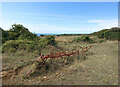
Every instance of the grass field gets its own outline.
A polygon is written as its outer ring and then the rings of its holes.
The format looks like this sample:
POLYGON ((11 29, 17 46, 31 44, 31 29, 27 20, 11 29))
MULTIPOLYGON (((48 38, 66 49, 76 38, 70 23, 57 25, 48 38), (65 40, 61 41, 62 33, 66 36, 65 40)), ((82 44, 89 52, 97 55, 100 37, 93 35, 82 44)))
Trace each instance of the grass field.
MULTIPOLYGON (((29 52, 31 53, 24 51, 19 51, 15 53, 3 53, 2 58, 3 71, 6 72, 14 69, 20 67, 17 73, 9 73, 8 77, 5 79, 3 79, 3 85, 14 85, 12 84, 19 85, 117 85, 118 83, 118 41, 107 41, 100 43, 93 43, 91 44, 82 42, 78 43, 74 42, 71 43, 72 39, 79 36, 56 36, 55 40, 56 40, 58 46, 64 49, 65 50, 71 50, 74 46, 78 46, 79 45, 84 47, 90 45, 92 45, 92 48, 87 52, 85 57, 84 58, 81 54, 77 56, 72 56, 68 59, 71 59, 68 64, 62 64, 63 58, 60 58, 52 61, 57 64, 58 68, 57 69, 53 69, 54 64, 49 65, 51 66, 50 70, 46 71, 42 70, 36 72, 40 72, 41 73, 36 73, 28 78, 27 79, 23 78, 24 75, 34 67, 34 60, 36 59, 35 56, 38 56, 36 52, 29 52)), ((42 49, 42 54, 46 54, 50 52, 53 48, 54 47, 49 47, 43 50, 42 49)), ((82 50, 78 47, 77 49, 80 50, 82 50)), ((97 37, 93 37, 91 38, 95 38, 97 37)))

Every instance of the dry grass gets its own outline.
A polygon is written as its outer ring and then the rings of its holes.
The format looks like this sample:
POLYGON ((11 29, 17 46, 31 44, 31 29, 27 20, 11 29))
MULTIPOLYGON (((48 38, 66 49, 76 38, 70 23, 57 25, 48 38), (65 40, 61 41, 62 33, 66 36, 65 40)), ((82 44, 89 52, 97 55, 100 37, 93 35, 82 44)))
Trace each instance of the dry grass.
MULTIPOLYGON (((45 71, 41 74, 39 73, 35 73, 34 75, 27 79, 23 79, 23 75, 29 71, 31 70, 34 65, 29 65, 21 69, 16 78, 11 78, 7 80, 3 80, 3 84, 14 84, 19 85, 17 84, 32 85, 114 85, 118 84, 118 42, 116 41, 108 41, 101 43, 87 44, 89 43, 68 43, 74 38, 78 36, 56 36, 57 45, 65 50, 71 50, 74 46, 79 45, 85 47, 83 46, 91 45, 93 46, 87 54, 86 57, 82 57, 81 55, 77 56, 72 56, 68 59, 72 59, 71 62, 69 60, 69 64, 65 65, 61 63, 64 60, 61 60, 62 58, 54 60, 51 68, 50 72, 44 73, 45 71), (53 69, 52 68, 55 65, 57 65, 57 63, 59 68, 55 70, 53 69), (77 58, 79 57, 80 59, 78 60, 77 58), (60 64, 62 65, 59 65, 60 64)), ((30 53, 24 52, 24 56, 23 57, 23 52, 16 54, 11 54, 7 53, 3 54, 3 68, 4 70, 6 66, 8 68, 17 66, 19 64, 23 64, 19 61, 22 59, 25 61, 23 62, 27 62, 33 59, 36 54, 34 53, 30 53)), ((44 49, 41 54, 45 54, 49 53, 50 50, 54 48, 50 47, 48 48, 50 49, 44 49)), ((77 48, 75 49, 81 50, 81 48, 77 48)), ((49 59, 48 62, 49 64, 49 59)), ((93 38, 95 38, 94 36, 93 38)), ((44 70, 44 67, 43 68, 44 70)))
POLYGON ((72 40, 72 39, 76 37, 81 37, 79 36, 56 36, 55 40, 57 41, 64 42, 68 42, 72 40))

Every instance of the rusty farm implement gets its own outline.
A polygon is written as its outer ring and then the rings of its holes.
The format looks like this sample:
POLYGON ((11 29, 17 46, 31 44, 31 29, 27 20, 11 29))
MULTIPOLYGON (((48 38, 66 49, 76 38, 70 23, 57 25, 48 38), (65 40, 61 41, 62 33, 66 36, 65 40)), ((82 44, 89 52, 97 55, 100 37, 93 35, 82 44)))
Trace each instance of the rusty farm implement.
POLYGON ((83 51, 76 50, 73 48, 70 52, 70 50, 58 52, 53 52, 54 50, 56 49, 52 50, 53 51, 47 55, 40 55, 38 59, 37 58, 37 62, 41 62, 42 61, 45 65, 45 63, 48 58, 52 59, 59 58, 65 57, 63 58, 67 57, 77 55, 81 52, 83 54, 89 50, 92 46, 88 46, 84 48, 80 46, 79 46, 82 50, 83 51))
MULTIPOLYGON (((64 51, 56 52, 52 52, 56 49, 52 49, 52 50, 49 54, 45 55, 40 55, 36 60, 37 62, 42 64, 45 65, 46 64, 46 60, 49 59, 50 59, 51 62, 53 60, 51 59, 64 58, 63 64, 64 62, 66 57, 69 58, 71 56, 79 55, 80 54, 84 55, 84 53, 88 51, 92 46, 80 47, 82 46, 76 46, 71 50, 64 51), (79 48, 78 47, 82 49, 81 51, 75 49, 75 48, 79 48)), ((28 76, 32 71, 32 70, 25 75, 28 76)))

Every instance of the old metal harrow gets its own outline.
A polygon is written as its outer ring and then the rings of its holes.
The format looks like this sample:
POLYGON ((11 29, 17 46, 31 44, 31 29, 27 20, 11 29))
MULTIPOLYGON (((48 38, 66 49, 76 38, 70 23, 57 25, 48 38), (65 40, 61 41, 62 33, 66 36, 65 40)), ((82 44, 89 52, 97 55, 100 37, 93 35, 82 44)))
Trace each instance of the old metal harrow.
MULTIPOLYGON (((49 58, 50 59, 63 58, 64 58, 64 62, 63 60, 64 63, 66 57, 77 55, 81 53, 82 54, 83 54, 89 50, 92 46, 81 47, 82 46, 74 46, 74 47, 70 52, 70 50, 58 52, 52 52, 56 49, 52 49, 52 50, 49 54, 45 55, 40 55, 37 60, 37 62, 42 63, 45 65, 47 59, 49 58), (80 47, 82 49, 81 51, 75 49, 79 47, 80 47)), ((34 70, 30 70, 32 71, 30 71, 25 75, 27 76, 34 70)), ((58 47, 58 49, 59 49, 59 48, 58 47)))
POLYGON ((74 49, 78 46, 75 46, 70 52, 70 50, 58 52, 53 52, 55 49, 52 50, 49 54, 45 55, 40 55, 38 59, 37 58, 37 62, 41 62, 42 60, 42 62, 45 66, 45 63, 48 58, 52 59, 59 58, 63 58, 63 56, 65 61, 65 57, 67 57, 77 55, 81 52, 83 54, 89 50, 92 46, 88 46, 84 47, 79 46, 82 50, 81 51, 77 50, 74 49))

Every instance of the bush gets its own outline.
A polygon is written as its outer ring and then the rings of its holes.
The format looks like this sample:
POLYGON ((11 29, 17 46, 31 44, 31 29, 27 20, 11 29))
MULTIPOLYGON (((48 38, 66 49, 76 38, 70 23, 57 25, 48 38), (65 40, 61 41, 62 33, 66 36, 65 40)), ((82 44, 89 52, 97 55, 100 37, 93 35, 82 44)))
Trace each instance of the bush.
POLYGON ((49 45, 55 46, 56 45, 55 41, 55 37, 51 35, 48 35, 43 38, 39 38, 41 39, 38 41, 36 46, 35 47, 37 51, 37 53, 41 54, 40 53, 40 51, 44 48, 45 48, 49 45))
POLYGON ((10 51, 10 53, 12 49, 12 52, 17 51, 15 50, 21 49, 19 50, 24 49, 24 50, 28 49, 28 51, 33 50, 32 48, 33 48, 35 44, 34 41, 20 40, 11 40, 7 41, 3 44, 2 49, 3 52, 8 51, 10 51), (14 51, 13 51, 13 50, 14 50, 14 51))
POLYGON ((54 36, 51 36, 49 35, 44 38, 40 38, 40 40, 35 43, 35 41, 23 40, 9 40, 4 43, 2 47, 2 52, 8 51, 11 52, 15 52, 17 50, 26 50, 30 52, 37 50, 38 55, 43 47, 44 48, 48 46, 49 45, 55 45, 56 43, 55 44, 55 40, 54 36))
POLYGON ((35 43, 33 42, 29 44, 26 44, 26 49, 27 51, 31 51, 35 50, 35 43))
POLYGON ((74 40, 73 38, 73 42, 85 42, 90 43, 94 43, 95 41, 88 36, 84 35, 83 36, 75 38, 74 40))
POLYGON ((38 38, 36 34, 31 33, 28 29, 23 26, 19 24, 13 24, 11 29, 7 31, 6 31, 1 28, 0 29, 1 31, 2 29, 2 42, 4 43, 8 40, 34 40, 34 41, 38 40, 38 38))
POLYGON ((52 35, 47 35, 44 40, 47 44, 48 45, 53 45, 53 47, 56 43, 55 42, 55 37, 52 35))
POLYGON ((43 48, 47 46, 48 45, 56 46, 54 45, 56 45, 55 41, 55 37, 52 35, 48 35, 46 36, 44 37, 46 38, 41 38, 38 42, 39 47, 43 48))
POLYGON ((114 27, 110 29, 105 29, 98 32, 95 32, 91 34, 98 36, 96 37, 100 38, 103 38, 107 40, 120 40, 120 35, 119 37, 120 33, 120 28, 116 27, 114 27))
POLYGON ((99 43, 105 42, 105 40, 99 40, 99 43))
POLYGON ((79 37, 75 38, 74 37, 73 42, 81 42, 81 38, 79 37))
POLYGON ((17 50, 15 48, 11 48, 8 50, 12 53, 13 53, 17 50))
POLYGON ((42 37, 46 35, 41 34, 40 36, 42 37))

